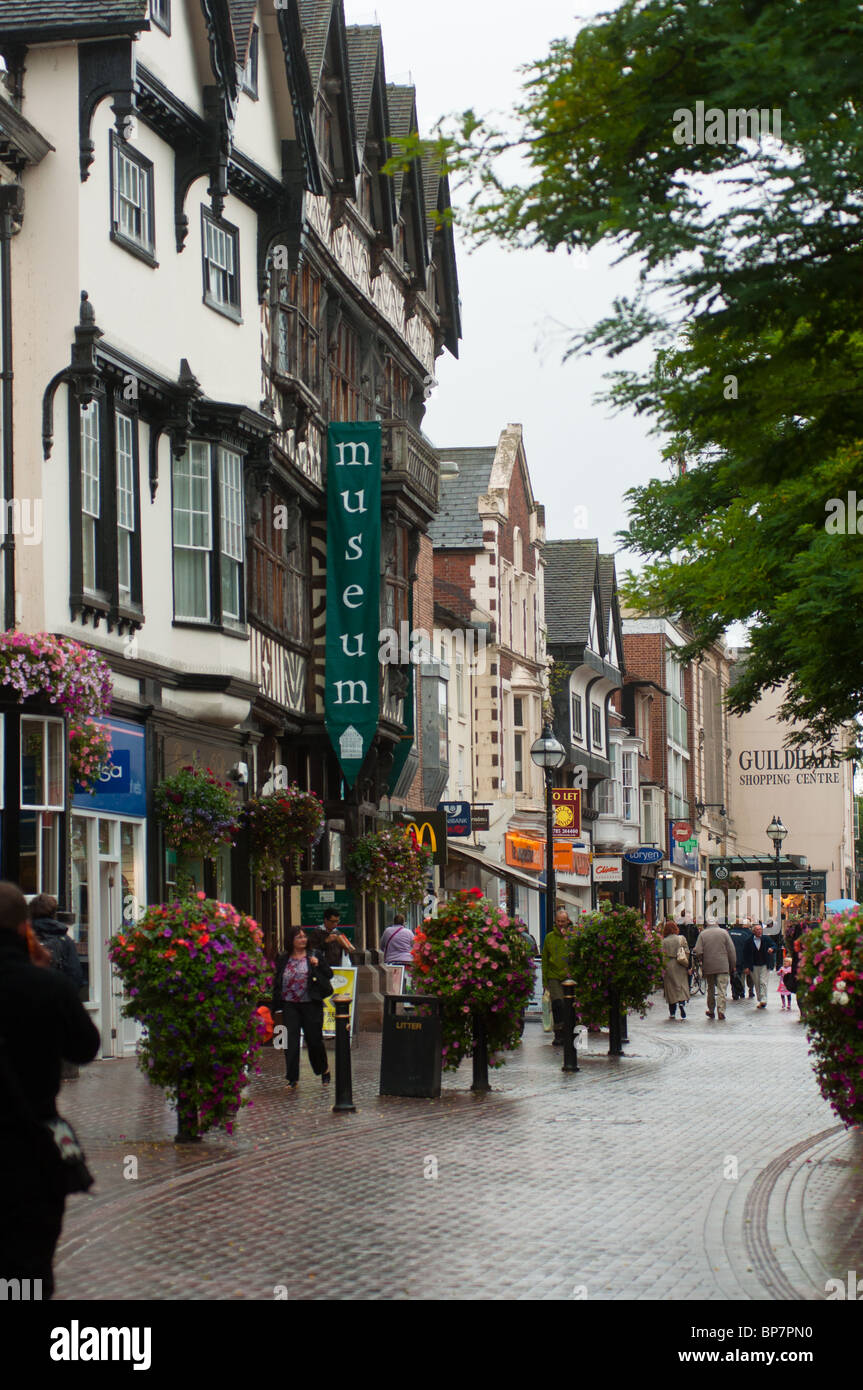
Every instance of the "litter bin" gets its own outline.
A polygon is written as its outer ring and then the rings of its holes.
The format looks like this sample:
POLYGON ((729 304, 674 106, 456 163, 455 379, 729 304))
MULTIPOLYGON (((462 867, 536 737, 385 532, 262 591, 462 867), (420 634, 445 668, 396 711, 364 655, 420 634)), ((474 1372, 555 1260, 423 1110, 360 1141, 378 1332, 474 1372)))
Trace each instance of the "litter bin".
POLYGON ((442 1026, 440 1000, 436 997, 413 995, 385 996, 382 1038, 380 1095, 422 1098, 440 1097, 442 1062, 442 1026))

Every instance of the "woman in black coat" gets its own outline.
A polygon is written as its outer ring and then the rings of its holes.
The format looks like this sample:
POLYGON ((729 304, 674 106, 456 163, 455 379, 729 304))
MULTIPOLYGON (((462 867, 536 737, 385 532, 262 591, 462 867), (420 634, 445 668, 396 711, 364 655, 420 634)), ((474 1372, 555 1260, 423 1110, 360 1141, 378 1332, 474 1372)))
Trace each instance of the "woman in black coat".
POLYGON ((309 951, 309 940, 303 927, 288 928, 285 952, 278 956, 275 966, 272 1006, 273 1016, 281 1010, 287 1034, 285 1057, 286 1077, 291 1089, 295 1089, 299 1079, 300 1030, 305 1037, 313 1072, 320 1076, 324 1085, 331 1081, 328 1059, 322 1035, 323 1015, 323 1000, 333 993, 331 967, 316 954, 309 951))

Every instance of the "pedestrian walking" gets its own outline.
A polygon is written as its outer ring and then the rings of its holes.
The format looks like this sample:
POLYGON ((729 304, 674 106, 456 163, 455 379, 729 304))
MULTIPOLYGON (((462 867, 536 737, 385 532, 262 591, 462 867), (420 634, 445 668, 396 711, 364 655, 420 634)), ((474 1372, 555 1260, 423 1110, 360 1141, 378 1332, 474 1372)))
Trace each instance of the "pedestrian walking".
POLYGON ((669 922, 664 928, 662 944, 663 966, 663 983, 665 998, 668 1005, 670 1018, 674 1019, 679 1006, 681 1019, 686 1020, 685 1006, 690 997, 689 982, 690 954, 687 939, 674 923, 669 922))
POLYGON ((287 932, 286 949, 276 960, 271 1011, 275 1015, 280 1009, 286 1031, 285 1065, 287 1081, 291 1089, 296 1089, 299 1077, 300 1049, 300 1031, 304 1035, 313 1072, 327 1085, 331 1079, 327 1053, 322 1034, 323 1020, 323 1000, 333 993, 332 979, 333 969, 311 949, 308 936, 303 927, 292 927, 287 932))
POLYGON ((63 1059, 80 1064, 91 1062, 99 1051, 101 1039, 71 981, 44 963, 43 948, 34 940, 35 961, 28 946, 29 916, 27 901, 16 884, 0 881, 0 1171, 4 1208, 0 1229, 0 1280, 41 1280, 40 1295, 44 1300, 53 1296, 53 1256, 62 1227, 66 1196, 73 1187, 50 1126, 58 1123, 56 1103, 63 1059))
MULTIPOLYGON (((752 947, 753 935, 750 927, 744 923, 728 928, 728 933, 734 945, 735 955, 735 966, 731 982, 733 999, 738 1000, 746 997, 747 980, 752 967, 752 947)), ((754 997, 754 989, 750 986, 750 997, 754 997)))
POLYGON ((758 999, 757 1009, 767 1008, 768 973, 774 969, 775 953, 773 942, 764 935, 763 923, 759 922, 752 927, 752 976, 758 999))
MULTIPOLYGON (((786 983, 791 994, 798 995, 798 973, 801 955, 804 943, 804 936, 810 925, 809 920, 802 920, 790 924, 786 929, 785 940, 788 951, 790 970, 786 978, 786 983)), ((798 1012, 801 1010, 798 997, 798 1012)))
POLYGON ((566 909, 560 908, 556 911, 553 929, 547 932, 543 945, 541 960, 543 989, 548 991, 551 1002, 553 1022, 553 1046, 563 1046, 564 1001, 563 982, 569 975, 568 959, 569 945, 568 933, 573 926, 566 909))
POLYGON ((84 982, 84 974, 74 942, 68 937, 68 926, 59 922, 55 916, 58 906, 58 898, 48 894, 40 894, 31 900, 29 910, 34 933, 38 941, 51 957, 51 964, 70 980, 76 990, 80 990, 84 982))
POLYGON ((412 949, 414 934, 412 930, 406 926, 403 914, 396 914, 390 927, 386 929, 381 940, 380 947, 383 952, 383 964, 388 965, 413 965, 412 949))
POLYGON ((791 966, 790 962, 786 962, 779 968, 778 975, 778 992, 781 1003, 781 1010, 791 1012, 791 994, 789 990, 787 981, 791 971, 791 966))
POLYGON ((343 965, 345 955, 349 963, 352 959, 355 947, 340 929, 340 913, 334 909, 328 909, 323 916, 323 929, 319 936, 318 946, 322 957, 331 969, 336 969, 343 965))
POLYGON ((730 975, 736 969, 736 957, 735 948, 727 929, 723 926, 706 926, 701 932, 694 948, 695 955, 701 959, 703 973, 707 983, 707 1017, 713 1018, 716 1012, 720 1021, 724 1021, 727 990, 730 975))

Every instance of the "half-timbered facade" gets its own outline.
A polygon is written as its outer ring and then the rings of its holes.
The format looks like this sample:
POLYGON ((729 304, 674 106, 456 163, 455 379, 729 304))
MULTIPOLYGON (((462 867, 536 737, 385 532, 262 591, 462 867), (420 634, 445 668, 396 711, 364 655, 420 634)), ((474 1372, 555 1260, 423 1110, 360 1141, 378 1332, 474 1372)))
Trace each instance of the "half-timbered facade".
MULTIPOLYGON (((421 537, 438 505, 438 464, 420 429, 437 355, 459 345, 459 306, 451 230, 434 214, 449 203, 445 184, 419 162, 395 179, 382 172, 395 136, 417 128, 414 91, 387 85, 380 29, 346 27, 342 0, 292 0, 277 6, 245 0, 8 0, 0 15, 7 123, 30 148, 11 170, 28 210, 10 253, 15 352, 15 494, 42 499, 44 543, 16 550, 14 619, 24 630, 63 633, 97 648, 113 669, 115 745, 145 759, 128 801, 70 796, 67 855, 36 886, 69 899, 88 947, 91 999, 110 1050, 117 1050, 104 942, 123 917, 171 890, 178 868, 152 817, 152 788, 167 773, 197 760, 251 795, 288 778, 322 795, 329 829, 304 866, 303 886, 343 886, 344 840, 370 824, 390 791, 413 692, 409 669, 383 666, 379 732, 359 781, 347 799, 323 726, 326 543, 325 440, 330 421, 381 419, 384 438, 382 625, 408 609, 421 537)), ((206 889, 262 915, 272 942, 300 905, 300 887, 260 898, 241 844, 196 869, 206 889)), ((408 759, 401 782, 410 786, 418 769, 408 759)))

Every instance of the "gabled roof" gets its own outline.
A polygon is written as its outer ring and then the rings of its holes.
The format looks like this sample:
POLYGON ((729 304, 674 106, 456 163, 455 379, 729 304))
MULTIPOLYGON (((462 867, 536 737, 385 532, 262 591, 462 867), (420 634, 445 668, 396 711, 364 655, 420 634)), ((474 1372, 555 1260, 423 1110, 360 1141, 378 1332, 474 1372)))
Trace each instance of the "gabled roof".
POLYGON ((547 542, 543 550, 545 565, 545 606, 549 645, 554 644, 565 645, 586 643, 589 639, 591 606, 598 582, 598 542, 594 540, 562 540, 547 542))
POLYGON ((495 446, 484 448, 461 448, 436 450, 439 463, 456 462, 459 470, 458 475, 441 474, 439 512, 429 525, 429 534, 435 549, 483 549, 482 520, 478 511, 478 499, 487 493, 497 450, 495 446))
POLYGON ((236 51, 237 63, 239 67, 245 69, 252 32, 254 15, 257 7, 257 0, 228 0, 236 51))
POLYGON ((360 149, 364 149, 370 121, 374 84, 382 49, 382 34, 379 26, 349 26, 346 30, 348 56, 353 94, 357 133, 360 149))
POLYGON ((316 97, 319 89, 333 9, 333 0, 298 0, 303 33, 304 45, 314 92, 316 97))
POLYGON ((610 651, 609 632, 609 624, 613 624, 617 653, 617 666, 624 671, 624 658, 621 623, 617 591, 616 564, 614 555, 600 555, 598 562, 601 602, 603 611, 604 640, 610 651))
POLYGON ((63 38, 79 38, 120 33, 134 34, 149 27, 149 0, 3 0, 0 4, 0 44, 13 40, 34 43, 63 38))
MULTIPOLYGON (((418 129, 416 118, 416 92, 414 86, 402 86, 387 84, 387 102, 389 111, 391 134, 394 139, 405 139, 418 129)), ((396 171, 393 176, 397 205, 400 205, 405 175, 400 171, 396 171)))

